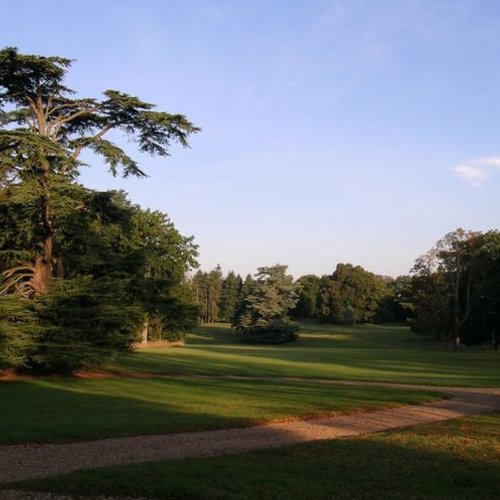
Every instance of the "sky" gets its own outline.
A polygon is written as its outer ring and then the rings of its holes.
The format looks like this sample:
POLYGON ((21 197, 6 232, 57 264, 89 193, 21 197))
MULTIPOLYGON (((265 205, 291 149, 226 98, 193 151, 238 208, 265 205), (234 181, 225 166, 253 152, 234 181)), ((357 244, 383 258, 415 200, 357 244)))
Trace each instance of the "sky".
POLYGON ((64 56, 75 60, 66 83, 83 97, 99 97, 105 89, 118 89, 157 105, 158 110, 184 114, 203 131, 190 138, 190 149, 173 146, 170 158, 152 158, 138 152, 131 141, 115 137, 148 174, 147 179, 113 178, 98 158, 89 157, 79 181, 94 189, 124 189, 133 203, 167 213, 182 234, 195 236, 201 268, 208 271, 220 263, 223 272, 255 273, 258 267, 285 263, 295 278, 307 274, 331 274, 339 262, 357 264, 374 273, 393 277, 408 273, 417 257, 431 248, 443 235, 458 228, 483 231, 500 228, 500 2, 491 0, 109 0, 0 0, 4 19, 0 33, 0 47, 15 46, 22 53, 64 56))

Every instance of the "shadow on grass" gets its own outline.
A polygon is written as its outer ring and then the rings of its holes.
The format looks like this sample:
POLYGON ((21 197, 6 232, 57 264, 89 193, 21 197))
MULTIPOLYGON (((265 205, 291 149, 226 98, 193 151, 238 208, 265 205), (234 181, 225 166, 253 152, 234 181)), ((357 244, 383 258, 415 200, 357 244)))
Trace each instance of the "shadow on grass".
POLYGON ((221 428, 241 425, 245 418, 226 415, 218 415, 203 410, 202 405, 193 404, 192 411, 169 403, 168 391, 188 391, 190 387, 185 387, 182 382, 167 386, 165 381, 146 380, 78 380, 50 381, 43 380, 23 382, 4 382, 0 384, 0 399, 5 402, 0 413, 0 439, 2 444, 38 442, 64 442, 80 440, 90 440, 108 437, 183 431, 195 431, 210 428, 221 428))
MULTIPOLYGON (((238 499, 273 498, 302 499, 357 498, 375 499, 382 498, 416 498, 491 499, 500 497, 500 465, 495 447, 498 442, 498 417, 480 417, 479 424, 472 424, 472 431, 456 428, 456 424, 440 424, 361 439, 346 439, 289 446, 281 448, 243 453, 229 457, 197 459, 192 458, 168 462, 152 462, 143 464, 77 472, 52 478, 15 484, 10 486, 20 489, 84 495, 147 496, 157 498, 208 499, 238 499), (489 432, 481 436, 476 431, 486 424, 489 432)), ((473 421, 464 418, 462 422, 473 421)))
POLYGON ((308 417, 335 413, 371 409, 432 399, 436 399, 436 394, 414 391, 352 386, 337 386, 307 382, 265 381, 252 380, 144 379, 69 380, 45 379, 28 381, 0 383, 0 400, 9 402, 0 413, 0 442, 6 444, 36 442, 63 442, 145 434, 158 434, 238 427, 260 424, 266 421, 308 417))

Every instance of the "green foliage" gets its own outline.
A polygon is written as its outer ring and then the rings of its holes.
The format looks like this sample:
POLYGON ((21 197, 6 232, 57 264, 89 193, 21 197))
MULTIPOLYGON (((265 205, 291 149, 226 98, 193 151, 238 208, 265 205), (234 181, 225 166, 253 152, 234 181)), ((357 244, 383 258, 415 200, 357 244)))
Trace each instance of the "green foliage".
POLYGON ((412 271, 411 291, 414 308, 411 326, 416 333, 441 339, 453 339, 458 346, 462 342, 469 344, 485 342, 491 340, 497 348, 499 334, 498 327, 499 323, 500 289, 498 284, 500 279, 500 233, 496 231, 481 233, 458 229, 446 235, 428 252, 417 260, 412 271))
POLYGON ((345 308, 344 313, 344 317, 343 322, 348 325, 352 325, 356 323, 355 314, 355 312, 353 307, 349 305, 345 308))
POLYGON ((208 323, 216 322, 220 321, 221 312, 222 286, 222 274, 220 266, 218 264, 217 267, 208 273, 200 270, 194 276, 191 283, 196 300, 200 307, 200 316, 202 321, 208 323))
POLYGON ((411 276, 403 275, 387 282, 384 296, 380 299, 375 319, 379 323, 393 322, 404 323, 411 317, 414 307, 411 289, 411 276))
POLYGON ((230 271, 222 283, 222 288, 220 306, 220 320, 224 322, 230 323, 236 312, 240 298, 241 291, 243 284, 242 279, 239 275, 235 275, 234 271, 230 271))
POLYGON ((243 299, 241 309, 234 321, 234 326, 242 335, 243 341, 251 343, 281 343, 296 340, 297 336, 297 328, 289 323, 288 316, 289 312, 295 305, 297 301, 297 293, 292 277, 286 274, 287 266, 275 265, 275 266, 258 268, 257 279, 249 289, 243 299))
POLYGON ((136 142, 138 149, 151 155, 168 156, 173 142, 188 147, 187 138, 199 130, 182 115, 156 111, 153 105, 117 90, 105 90, 103 99, 74 98, 75 92, 63 84, 72 61, 64 58, 20 54, 14 47, 0 50, 0 278, 0 356, 3 362, 21 369, 66 373, 103 362, 118 350, 127 349, 136 339, 142 323, 154 325, 156 336, 180 336, 196 322, 197 310, 184 282, 185 271, 196 265, 196 248, 191 239, 180 235, 166 215, 132 206, 122 193, 91 191, 75 182, 81 166, 80 155, 86 148, 101 156, 113 174, 144 176, 138 165, 124 150, 104 137, 112 130, 122 132, 136 142))
POLYGON ((298 326, 282 321, 269 321, 268 326, 258 327, 241 327, 237 328, 240 332, 242 341, 251 344, 277 344, 289 342, 297 340, 298 336, 298 326))
POLYGON ((140 300, 147 319, 142 332, 147 335, 148 340, 162 340, 173 341, 182 340, 186 332, 198 324, 199 308, 195 303, 195 299, 184 277, 187 271, 196 265, 197 247, 193 243, 192 237, 183 237, 166 215, 156 211, 142 210, 135 206, 133 209, 131 242, 134 246, 135 252, 142 256, 142 266, 136 270, 136 279, 138 283, 136 298, 140 300))
POLYGON ((29 370, 41 373, 54 373, 69 374, 79 369, 92 368, 112 359, 117 352, 127 350, 137 339, 137 333, 142 320, 141 308, 132 302, 128 290, 130 277, 111 274, 105 277, 99 278, 84 276, 68 280, 54 280, 49 292, 40 296, 35 299, 35 310, 41 331, 37 344, 30 352, 27 363, 29 370))
POLYGON ((480 235, 480 244, 476 256, 476 277, 474 281, 473 300, 470 316, 464 325, 462 333, 465 343, 482 343, 490 341, 497 350, 500 340, 500 231, 490 231, 480 235))
POLYGON ((14 220, 12 224, 19 224, 23 241, 29 241, 29 254, 20 254, 16 247, 9 248, 11 267, 0 269, 10 280, 8 286, 27 296, 47 292, 52 275, 61 276, 64 263, 53 240, 62 229, 67 212, 86 209, 73 203, 56 205, 64 198, 60 191, 66 191, 77 176, 81 165, 79 158, 83 150, 89 149, 102 156, 115 176, 120 168, 124 175, 144 176, 137 164, 120 148, 104 137, 113 130, 119 131, 136 141, 139 150, 154 155, 167 156, 172 142, 187 146, 187 136, 200 130, 181 115, 155 111, 154 106, 135 97, 113 90, 104 91, 104 100, 72 97, 75 92, 64 85, 64 80, 72 61, 64 58, 20 54, 14 47, 0 50, 0 197, 21 203, 28 216, 25 220, 14 220))
POLYGON ((296 305, 292 312, 292 315, 298 318, 311 319, 317 317, 317 309, 318 293, 320 285, 320 278, 314 275, 306 275, 299 278, 296 282, 298 293, 298 300, 296 305))
POLYGON ((23 299, 10 295, 0 295, 0 368, 15 367, 27 367, 29 354, 35 348, 40 334, 40 330, 37 319, 33 309, 33 303, 27 299, 23 299))
POLYGON ((346 321, 353 322, 373 322, 377 317, 377 313, 381 301, 386 294, 386 279, 375 275, 365 270, 360 266, 354 266, 350 264, 338 264, 334 273, 330 276, 324 276, 319 280, 317 303, 317 309, 319 318, 326 322, 341 323, 346 321))
MULTIPOLYGON (((123 193, 113 192, 99 193, 71 183, 67 187, 67 195, 62 188, 55 191, 54 206, 65 203, 71 206, 81 206, 81 210, 58 210, 58 219, 61 229, 54 235, 54 245, 65 264, 65 279, 54 280, 47 293, 34 297, 34 303, 12 296, 2 297, 18 304, 25 312, 32 311, 41 330, 31 341, 31 350, 19 351, 18 362, 11 355, 12 366, 46 372, 68 373, 78 369, 99 365, 109 359, 116 351, 126 349, 138 340, 138 334, 145 315, 151 316, 151 339, 179 340, 189 328, 196 326, 198 311, 183 280, 186 270, 195 263, 196 249, 191 238, 182 237, 165 214, 142 210, 128 202, 123 193)), ((17 321, 2 322, 12 337, 24 338, 27 322, 17 321)), ((6 231, 2 236, 8 247, 18 245, 15 231, 6 231)), ((8 213, 20 205, 5 203, 4 208, 8 213)))
MULTIPOLYGON (((187 333, 199 324, 199 306, 195 304, 190 290, 186 284, 183 283, 163 294, 161 299, 156 296, 156 308, 153 313, 149 313, 148 326, 148 340, 164 340, 170 342, 182 341, 187 333)), ((151 303, 148 308, 151 310, 151 303)))
POLYGON ((31 300, 8 295, 0 297, 0 363, 5 367, 12 366, 22 371, 69 374, 78 369, 95 367, 112 358, 116 352, 128 349, 137 338, 137 332, 142 317, 140 307, 131 303, 127 288, 128 280, 122 276, 111 276, 96 278, 85 276, 67 280, 55 280, 47 293, 36 297, 31 300))
POLYGON ((12 130, 11 126, 0 132, 0 163, 4 168, 2 180, 12 182, 26 166, 37 169, 33 154, 35 144, 42 147, 41 155, 46 155, 50 147, 51 157, 45 156, 45 162, 51 171, 75 176, 79 165, 77 159, 83 149, 90 149, 103 157, 113 175, 122 167, 124 175, 144 175, 136 163, 119 146, 103 138, 111 130, 119 130, 134 140, 140 150, 153 155, 168 156, 172 142, 177 142, 186 148, 189 134, 198 132, 199 128, 190 123, 183 115, 155 111, 153 104, 142 101, 138 98, 116 90, 105 90, 103 100, 91 98, 70 98, 76 92, 62 84, 73 61, 63 58, 20 54, 14 47, 0 50, 0 109, 7 105, 10 109, 2 114, 2 125, 20 125, 20 129, 12 130))

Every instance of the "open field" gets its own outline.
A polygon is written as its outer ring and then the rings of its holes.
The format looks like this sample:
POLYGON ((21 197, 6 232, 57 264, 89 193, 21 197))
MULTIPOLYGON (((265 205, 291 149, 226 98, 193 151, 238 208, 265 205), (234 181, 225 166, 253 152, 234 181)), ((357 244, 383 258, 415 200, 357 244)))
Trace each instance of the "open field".
POLYGON ((187 459, 170 462, 159 462, 78 472, 48 479, 26 482, 15 486, 20 489, 72 493, 82 495, 137 495, 155 498, 238 499, 270 498, 307 499, 350 498, 416 498, 491 499, 500 497, 500 413, 418 426, 395 432, 383 433, 365 437, 312 443, 246 453, 230 457, 203 459, 187 459))
POLYGON ((457 353, 449 346, 426 342, 411 334, 406 328, 365 325, 353 327, 304 324, 300 340, 292 345, 254 346, 242 344, 226 325, 204 326, 188 337, 187 347, 146 349, 124 356, 110 368, 115 378, 87 379, 69 379, 47 378, 0 382, 0 400, 8 402, 0 413, 0 443, 55 442, 141 434, 166 433, 247 426, 267 422, 359 411, 433 399, 435 393, 420 393, 406 389, 319 384, 311 380, 291 381, 278 378, 288 376, 310 378, 344 379, 466 386, 498 387, 500 383, 500 353, 484 349, 467 349, 457 353), (278 377, 274 380, 229 380, 215 376, 234 375, 278 377), (205 374, 207 379, 194 378, 205 374), (167 377, 182 374, 180 378, 167 377))
MULTIPOLYGON (((203 326, 188 338, 186 347, 146 349, 122 356, 99 378, 47 378, 0 381, 0 401, 7 402, 0 413, 0 444, 65 442, 122 436, 242 427, 271 422, 363 411, 440 398, 432 386, 500 387, 500 353, 484 348, 467 348, 457 353, 451 346, 424 341, 403 327, 363 325, 352 327, 304 324, 300 340, 292 345, 256 346, 242 344, 226 325, 203 326), (405 388, 389 388, 364 385, 363 381, 428 384, 430 390, 423 392, 405 388), (361 385, 342 385, 334 382, 341 379, 355 381, 361 385), (319 383, 313 379, 328 379, 329 383, 319 383), (249 379, 231 378, 246 375, 249 379)), ((424 498, 432 497, 491 498, 498 496, 500 414, 414 427, 404 431, 258 451, 222 458, 181 460, 79 472, 67 476, 22 484, 18 487, 83 494, 138 495, 160 498, 315 498, 424 498)))
POLYGON ((234 375, 282 377, 286 376, 392 382, 457 386, 500 387, 500 351, 495 352, 490 348, 465 347, 460 351, 455 351, 450 344, 443 344, 427 341, 410 332, 407 327, 370 325, 344 326, 303 323, 299 342, 275 346, 258 346, 241 344, 228 325, 211 325, 198 328, 196 334, 188 336, 186 348, 172 348, 142 349, 136 353, 123 356, 115 367, 119 372, 131 374, 145 372, 167 375, 171 374, 234 375))

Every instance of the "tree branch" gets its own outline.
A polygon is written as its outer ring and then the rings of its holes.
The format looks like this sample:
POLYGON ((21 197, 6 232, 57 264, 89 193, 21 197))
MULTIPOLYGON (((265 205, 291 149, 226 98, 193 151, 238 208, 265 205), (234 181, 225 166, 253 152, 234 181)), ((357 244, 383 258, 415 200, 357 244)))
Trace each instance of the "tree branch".
POLYGON ((52 130, 54 130, 53 135, 57 137, 61 128, 64 124, 72 121, 79 117, 87 114, 91 114, 96 109, 89 108, 85 108, 87 109, 82 109, 64 118, 61 118, 53 122, 47 127, 48 135, 52 134, 52 130))
POLYGON ((72 159, 75 160, 78 158, 81 153, 83 149, 91 143, 96 141, 100 139, 108 132, 114 127, 111 126, 107 126, 109 127, 104 127, 101 131, 94 136, 90 138, 87 142, 87 144, 83 143, 75 149, 75 150, 72 155, 72 159))

